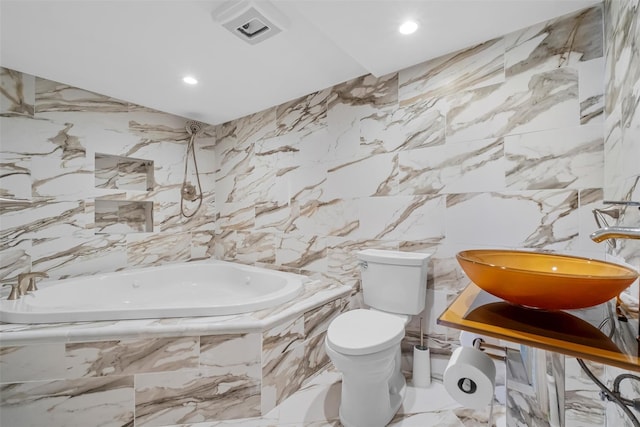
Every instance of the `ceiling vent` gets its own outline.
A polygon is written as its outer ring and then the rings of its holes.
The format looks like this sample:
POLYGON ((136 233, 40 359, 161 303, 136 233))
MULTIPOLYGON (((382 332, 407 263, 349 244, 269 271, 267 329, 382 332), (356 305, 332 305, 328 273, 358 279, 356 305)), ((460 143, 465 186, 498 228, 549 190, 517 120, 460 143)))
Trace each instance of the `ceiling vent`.
POLYGON ((225 2, 211 13, 213 18, 237 37, 250 44, 256 44, 274 36, 287 28, 288 22, 285 15, 283 14, 268 1, 261 0, 260 2, 244 1, 229 1, 225 2))

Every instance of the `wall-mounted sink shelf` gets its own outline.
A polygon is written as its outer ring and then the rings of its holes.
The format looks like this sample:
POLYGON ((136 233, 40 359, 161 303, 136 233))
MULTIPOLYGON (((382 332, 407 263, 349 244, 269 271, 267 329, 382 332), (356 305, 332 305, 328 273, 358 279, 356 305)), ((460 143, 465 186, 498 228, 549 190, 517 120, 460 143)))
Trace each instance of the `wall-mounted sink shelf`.
POLYGON ((616 312, 615 299, 596 306, 579 310, 553 311, 540 310, 513 305, 484 291, 471 282, 438 319, 438 324, 572 356, 640 372, 640 360, 639 343, 636 337, 638 329, 638 319, 628 316, 626 321, 621 321, 616 312))

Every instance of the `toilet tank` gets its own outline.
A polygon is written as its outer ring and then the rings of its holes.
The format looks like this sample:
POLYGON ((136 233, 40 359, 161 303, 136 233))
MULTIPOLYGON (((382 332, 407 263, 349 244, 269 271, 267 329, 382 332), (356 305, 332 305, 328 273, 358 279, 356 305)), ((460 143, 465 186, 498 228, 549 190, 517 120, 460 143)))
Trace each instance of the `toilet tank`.
POLYGON ((428 260, 432 254, 368 249, 356 253, 359 260, 364 301, 370 307, 388 312, 413 315, 419 313, 424 309, 426 294, 428 260))

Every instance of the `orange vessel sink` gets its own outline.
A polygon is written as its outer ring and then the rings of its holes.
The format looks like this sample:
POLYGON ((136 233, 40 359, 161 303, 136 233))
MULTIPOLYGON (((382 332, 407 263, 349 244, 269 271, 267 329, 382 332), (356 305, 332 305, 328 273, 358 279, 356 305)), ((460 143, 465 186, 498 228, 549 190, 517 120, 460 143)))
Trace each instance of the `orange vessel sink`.
POLYGON ((457 253, 457 259, 463 269, 473 282, 487 292, 514 304, 547 310, 580 309, 600 304, 615 297, 637 279, 638 274, 635 270, 608 262, 579 257, 535 252, 500 250, 469 250, 457 253))

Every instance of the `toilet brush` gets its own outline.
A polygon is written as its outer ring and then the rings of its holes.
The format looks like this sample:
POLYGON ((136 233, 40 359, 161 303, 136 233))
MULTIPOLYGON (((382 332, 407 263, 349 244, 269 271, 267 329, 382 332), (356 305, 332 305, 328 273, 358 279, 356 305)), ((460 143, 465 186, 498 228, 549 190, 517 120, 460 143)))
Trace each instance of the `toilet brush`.
POLYGON ((413 386, 423 388, 429 386, 431 382, 430 351, 428 347, 424 345, 423 320, 421 316, 420 321, 420 345, 415 345, 413 352, 413 386))

